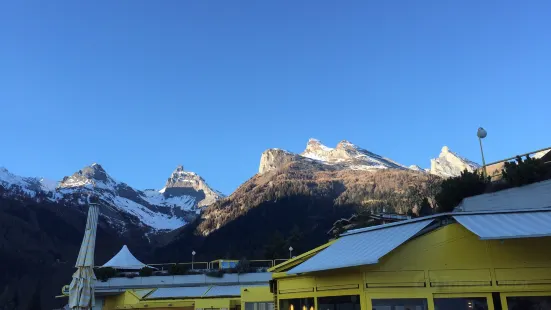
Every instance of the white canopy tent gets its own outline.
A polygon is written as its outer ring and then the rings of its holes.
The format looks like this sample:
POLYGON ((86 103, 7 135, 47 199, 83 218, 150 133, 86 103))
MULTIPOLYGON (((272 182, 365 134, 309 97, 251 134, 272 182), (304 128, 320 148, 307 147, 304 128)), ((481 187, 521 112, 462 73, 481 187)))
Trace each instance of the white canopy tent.
POLYGON ((131 253, 125 244, 120 251, 112 258, 106 263, 101 267, 110 267, 115 269, 130 270, 139 270, 146 266, 149 267, 135 258, 135 256, 131 253))

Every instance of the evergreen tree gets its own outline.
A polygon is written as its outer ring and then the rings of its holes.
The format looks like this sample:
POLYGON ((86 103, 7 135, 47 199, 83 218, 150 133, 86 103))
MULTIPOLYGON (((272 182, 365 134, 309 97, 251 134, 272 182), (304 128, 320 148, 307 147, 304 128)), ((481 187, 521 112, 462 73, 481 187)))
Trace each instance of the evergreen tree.
POLYGON ((516 162, 506 162, 502 173, 503 177, 509 186, 515 187, 529 184, 545 180, 551 178, 551 165, 546 164, 540 159, 535 159, 528 157, 524 160, 518 156, 516 158, 516 162))
POLYGON ((465 198, 481 194, 485 192, 489 180, 481 174, 474 172, 469 172, 465 169, 460 176, 455 177, 444 180, 441 184, 441 190, 435 197, 438 207, 438 212, 450 212, 465 198))
POLYGON ((295 224, 290 232, 288 239, 287 237, 285 248, 287 249, 292 246, 294 249, 295 253, 299 253, 303 251, 302 246, 303 234, 298 225, 295 224))
POLYGON ((274 259, 283 258, 287 256, 287 253, 286 242, 283 236, 280 231, 275 231, 270 241, 265 247, 265 255, 266 259, 274 259))
POLYGON ((419 216, 427 216, 432 214, 433 212, 433 210, 428 200, 429 199, 425 197, 422 201, 419 210, 419 216))

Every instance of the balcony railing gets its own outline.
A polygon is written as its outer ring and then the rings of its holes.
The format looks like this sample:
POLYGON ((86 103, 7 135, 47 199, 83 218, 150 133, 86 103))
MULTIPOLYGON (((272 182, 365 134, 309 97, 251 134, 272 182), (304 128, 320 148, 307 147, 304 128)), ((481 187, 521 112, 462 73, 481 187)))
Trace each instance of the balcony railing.
MULTIPOLYGON (((528 157, 532 157, 536 154, 542 152, 547 151, 551 152, 551 147, 546 148, 531 152, 518 155, 498 161, 486 164, 485 168, 487 173, 490 178, 490 181, 497 181, 501 180, 503 176, 502 171, 504 167, 506 162, 510 162, 514 161, 518 157, 524 158, 528 157)), ((547 164, 551 164, 551 160, 548 160, 543 163, 547 164)), ((482 173, 482 166, 477 170, 482 173)), ((548 156, 544 155, 544 158, 548 156)))

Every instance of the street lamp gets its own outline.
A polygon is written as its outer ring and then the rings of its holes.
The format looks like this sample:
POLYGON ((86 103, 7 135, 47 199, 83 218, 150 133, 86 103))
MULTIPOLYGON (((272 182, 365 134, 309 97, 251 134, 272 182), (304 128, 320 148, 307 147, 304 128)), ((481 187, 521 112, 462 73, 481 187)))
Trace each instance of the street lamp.
POLYGON ((485 160, 483 151, 482 140, 484 138, 487 136, 487 132, 484 128, 480 127, 479 126, 477 133, 477 135, 479 139, 480 148, 482 157, 483 169, 483 173, 486 178, 487 176, 487 174, 485 160))
POLYGON ((292 254, 293 248, 291 245, 289 248, 290 256, 290 260, 292 258, 292 254))
POLYGON ((192 254, 192 262, 191 269, 194 270, 194 257, 196 254, 197 253, 193 250, 191 254, 192 254))

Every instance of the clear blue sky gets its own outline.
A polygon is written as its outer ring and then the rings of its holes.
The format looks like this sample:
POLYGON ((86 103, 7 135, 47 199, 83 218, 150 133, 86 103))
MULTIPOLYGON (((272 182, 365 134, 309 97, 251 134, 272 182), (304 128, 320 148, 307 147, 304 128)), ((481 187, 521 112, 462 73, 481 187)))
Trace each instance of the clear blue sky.
POLYGON ((266 148, 277 147, 300 153, 311 136, 333 146, 342 138, 407 165, 416 164, 426 168, 444 145, 476 161, 480 161, 476 129, 483 125, 489 133, 484 145, 489 162, 523 152, 551 146, 551 1, 284 1, 3 1, 0 7, 0 164, 17 174, 58 179, 94 162, 100 162, 113 177, 138 188, 160 188, 178 163, 202 176, 214 187, 228 194, 257 171, 260 155, 266 148))

